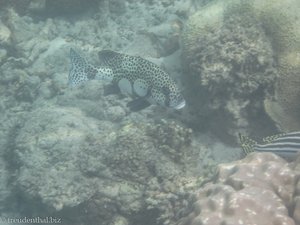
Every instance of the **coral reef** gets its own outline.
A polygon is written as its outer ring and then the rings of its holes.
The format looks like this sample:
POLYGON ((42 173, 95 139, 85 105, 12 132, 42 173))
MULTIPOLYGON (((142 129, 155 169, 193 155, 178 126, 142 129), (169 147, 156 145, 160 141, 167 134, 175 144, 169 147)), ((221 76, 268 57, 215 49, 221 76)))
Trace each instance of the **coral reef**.
POLYGON ((28 11, 28 6, 31 4, 29 3, 33 0, 26 0, 22 1, 14 0, 0 0, 1 10, 5 9, 12 8, 21 15, 25 15, 28 11))
MULTIPOLYGON (((191 142, 192 133, 190 129, 185 128, 174 122, 164 121, 153 123, 137 123, 127 122, 122 125, 108 121, 86 116, 80 109, 72 107, 52 106, 47 105, 34 109, 26 118, 26 122, 17 132, 12 154, 16 163, 17 184, 21 196, 26 196, 26 200, 33 205, 42 205, 47 211, 62 214, 66 210, 88 212, 87 218, 91 219, 90 224, 107 224, 117 216, 123 216, 127 220, 135 220, 141 215, 150 216, 154 211, 157 215, 151 219, 155 221, 159 216, 158 212, 163 212, 164 208, 162 205, 170 204, 167 200, 159 196, 168 196, 168 199, 183 199, 184 193, 180 187, 183 183, 187 183, 185 176, 191 176, 198 167, 200 155, 205 156, 207 149, 200 146, 194 147, 191 142), (147 199, 143 198, 147 191, 147 199)), ((212 165, 201 171, 197 171, 198 175, 209 176, 212 165)), ((172 212, 164 212, 166 216, 172 212)), ((64 216, 65 221, 70 219, 64 216)), ((84 215, 79 214, 78 218, 84 215)))
POLYGON ((299 99, 300 93, 297 85, 300 81, 299 75, 300 71, 300 28, 299 30, 300 20, 297 15, 300 8, 300 2, 296 0, 291 0, 282 2, 275 0, 266 0, 262 1, 255 1, 253 3, 257 16, 263 24, 270 39, 278 61, 279 78, 276 83, 274 97, 265 99, 265 110, 279 127, 281 130, 289 132, 289 131, 300 130, 299 112, 300 113, 299 99))
POLYGON ((0 44, 3 45, 9 45, 11 40, 11 32, 0 20, 0 44))
POLYGON ((62 16, 71 15, 75 15, 83 12, 90 8, 95 7, 97 2, 96 0, 90 0, 86 1, 80 0, 72 0, 74 1, 66 0, 25 0, 21 1, 15 0, 2 0, 0 2, 2 9, 12 9, 16 11, 20 15, 24 15, 29 14, 38 15, 44 17, 54 17, 59 15, 62 16))
POLYGON ((47 14, 52 16, 63 15, 67 15, 65 14, 72 15, 70 14, 75 15, 79 13, 83 12, 89 8, 97 6, 95 5, 96 1, 94 0, 90 0, 86 1, 82 0, 45 0, 45 10, 47 14))
MULTIPOLYGON (((255 130, 264 130, 259 128, 259 124, 266 119, 265 112, 281 130, 286 131, 299 130, 299 116, 300 109, 298 101, 300 95, 298 90, 300 61, 299 52, 300 41, 299 20, 297 16, 300 6, 299 0, 292 0, 281 2, 277 0, 250 1, 233 0, 229 1, 216 1, 200 9, 195 15, 191 16, 183 33, 183 56, 190 74, 186 79, 187 84, 194 86, 191 93, 187 93, 190 97, 190 103, 193 108, 191 112, 199 117, 208 118, 207 114, 214 114, 214 119, 219 117, 218 112, 222 115, 217 124, 225 116, 228 123, 224 124, 229 134, 235 135, 233 130, 237 128, 241 129, 253 126, 255 130)), ((271 126, 270 120, 267 127, 271 126)))
POLYGON ((192 201, 188 201, 192 198, 194 192, 199 188, 204 181, 203 177, 197 177, 189 176, 191 177, 185 176, 187 177, 179 177, 174 180, 161 183, 154 179, 150 180, 150 188, 146 190, 145 195, 145 201, 147 205, 147 210, 155 210, 158 212, 155 224, 165 224, 163 225, 171 224, 175 224, 179 219, 188 214, 189 211, 187 210, 191 205, 192 201))
POLYGON ((99 122, 91 119, 86 119, 79 110, 72 108, 67 109, 59 108, 47 107, 34 111, 25 124, 23 129, 16 138, 15 143, 15 154, 16 160, 21 164, 18 182, 21 190, 30 196, 36 196, 42 199, 43 203, 58 210, 66 206, 72 207, 90 198, 95 192, 97 187, 94 183, 93 179, 88 179, 80 175, 80 170, 78 170, 78 163, 73 160, 82 150, 82 144, 89 134, 100 133, 99 127, 99 122), (73 181, 80 180, 80 183, 73 181), (59 125, 60 128, 55 127, 59 125))
MULTIPOLYGON (((297 225, 299 225, 300 223, 300 179, 299 175, 298 175, 298 177, 296 185, 296 189, 294 194, 293 205, 292 209, 290 212, 290 213, 293 217, 297 225)), ((293 169, 299 174, 300 174, 300 157, 298 157, 295 161, 290 163, 291 168, 293 169)))
POLYGON ((289 211, 294 211, 293 215, 296 221, 298 220, 297 213, 294 209, 294 205, 300 204, 294 196, 298 189, 299 171, 292 168, 287 162, 275 155, 268 153, 253 153, 242 160, 226 164, 219 165, 219 173, 214 183, 209 183, 195 193, 194 202, 189 215, 179 220, 178 225, 201 224, 209 225, 210 224, 259 224, 263 225, 272 224, 285 224, 293 225, 297 223, 289 216, 289 211))
POLYGON ((0 164, 0 170, 1 168, 0 177, 1 181, 0 190, 0 205, 1 203, 0 211, 3 212, 7 210, 7 209, 5 206, 8 200, 11 195, 12 194, 8 184, 9 182, 9 178, 10 174, 8 172, 5 167, 6 167, 6 163, 5 163, 4 159, 1 159, 0 164))
MULTIPOLYGON (((235 137, 237 129, 241 130, 246 128, 258 126, 266 118, 260 119, 263 109, 263 101, 266 95, 272 91, 277 74, 271 43, 266 34, 259 20, 253 16, 251 10, 248 10, 248 4, 238 4, 237 1, 218 1, 202 8, 188 20, 186 28, 183 33, 183 57, 189 72, 184 78, 186 83, 190 88, 185 92, 189 97, 189 103, 191 107, 192 114, 196 119, 192 121, 193 124, 197 123, 201 126, 208 121, 213 130, 222 135, 226 133, 235 137), (254 117, 258 118, 256 121, 251 120, 254 117)), ((224 139, 229 139, 226 135, 224 139)))
POLYGON ((87 10, 91 3, 79 9, 81 1, 73 1, 71 7, 65 8, 72 1, 62 0, 36 1, 12 1, 1 3, 0 50, 0 113, 0 147, 1 183, 0 190, 1 216, 19 217, 26 216, 55 216, 63 219, 64 224, 116 225, 123 224, 167 224, 175 221, 187 213, 185 206, 191 204, 188 200, 191 192, 214 174, 217 162, 232 161, 233 154, 227 154, 223 147, 212 148, 200 134, 196 134, 177 120, 170 120, 179 114, 157 107, 151 107, 139 113, 131 113, 126 106, 126 96, 116 95, 104 96, 105 83, 93 81, 84 86, 72 89, 67 87, 69 64, 68 56, 70 47, 81 49, 89 62, 97 65, 97 52, 104 48, 148 57, 166 68, 176 79, 181 75, 179 37, 184 21, 200 1, 175 0, 129 1, 97 1, 97 7, 87 10), (213 157, 212 150, 219 158, 213 157))
POLYGON ((163 122, 159 124, 155 127, 153 127, 149 126, 148 131, 149 129, 149 135, 153 137, 154 137, 155 143, 156 148, 157 148, 166 154, 171 156, 173 160, 179 162, 177 161, 183 160, 184 162, 185 156, 185 152, 183 151, 177 151, 185 147, 190 145, 192 141, 192 131, 193 130, 182 127, 178 124, 176 124, 173 120, 169 125, 167 121, 161 121, 163 122))

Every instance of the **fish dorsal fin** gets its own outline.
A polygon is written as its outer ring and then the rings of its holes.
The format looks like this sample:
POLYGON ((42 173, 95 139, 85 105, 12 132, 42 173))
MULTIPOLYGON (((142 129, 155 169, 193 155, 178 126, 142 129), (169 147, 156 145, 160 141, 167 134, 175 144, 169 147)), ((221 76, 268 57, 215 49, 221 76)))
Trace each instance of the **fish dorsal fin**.
POLYGON ((272 142, 280 137, 287 135, 284 133, 280 134, 278 134, 270 136, 263 138, 263 142, 266 143, 272 143, 272 142))
POLYGON ((99 52, 98 51, 98 55, 100 62, 104 65, 109 65, 112 60, 117 56, 121 55, 121 54, 111 50, 103 50, 99 52))

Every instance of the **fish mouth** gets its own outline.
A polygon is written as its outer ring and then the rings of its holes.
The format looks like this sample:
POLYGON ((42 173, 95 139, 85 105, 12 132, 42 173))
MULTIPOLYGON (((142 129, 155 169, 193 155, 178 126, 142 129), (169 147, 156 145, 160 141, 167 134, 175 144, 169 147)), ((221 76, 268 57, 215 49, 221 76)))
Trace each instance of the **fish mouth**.
POLYGON ((186 103, 184 99, 183 101, 182 101, 177 105, 174 107, 176 110, 183 109, 181 108, 185 107, 186 103))

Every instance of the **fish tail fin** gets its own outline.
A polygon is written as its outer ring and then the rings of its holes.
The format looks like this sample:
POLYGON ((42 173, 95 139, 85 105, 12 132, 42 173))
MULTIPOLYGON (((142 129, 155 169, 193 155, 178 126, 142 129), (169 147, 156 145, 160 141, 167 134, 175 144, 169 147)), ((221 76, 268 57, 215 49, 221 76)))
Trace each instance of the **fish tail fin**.
POLYGON ((96 68, 90 64, 81 56, 73 49, 71 47, 70 52, 71 68, 69 73, 68 80, 68 84, 71 86, 76 86, 89 80, 94 78, 97 72, 96 68))
POLYGON ((257 143, 256 141, 246 136, 245 136, 240 133, 239 132, 239 137, 242 149, 243 149, 244 155, 246 155, 252 152, 254 152, 254 147, 257 143))

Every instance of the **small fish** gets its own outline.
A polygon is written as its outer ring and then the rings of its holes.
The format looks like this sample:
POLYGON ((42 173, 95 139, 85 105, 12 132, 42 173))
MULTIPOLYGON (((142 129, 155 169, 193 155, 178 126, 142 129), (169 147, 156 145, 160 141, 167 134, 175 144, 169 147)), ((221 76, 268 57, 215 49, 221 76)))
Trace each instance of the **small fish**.
POLYGON ((103 50, 99 52, 100 66, 96 67, 88 63, 87 61, 71 48, 70 50, 71 68, 69 73, 68 82, 70 86, 76 86, 89 80, 97 79, 109 81, 117 85, 123 94, 128 94, 136 98, 126 105, 133 111, 138 111, 147 107, 151 104, 156 104, 176 109, 182 109, 185 105, 185 101, 176 84, 172 78, 155 64, 138 56, 131 56, 119 53, 109 50, 103 50))
POLYGON ((241 134, 239 134, 239 138, 241 143, 241 146, 245 154, 246 155, 252 152, 269 152, 274 153, 284 158, 290 159, 293 158, 299 154, 300 150, 300 131, 296 131, 298 132, 293 132, 274 135, 263 138, 263 143, 259 144, 254 140, 241 134))

